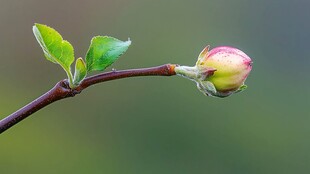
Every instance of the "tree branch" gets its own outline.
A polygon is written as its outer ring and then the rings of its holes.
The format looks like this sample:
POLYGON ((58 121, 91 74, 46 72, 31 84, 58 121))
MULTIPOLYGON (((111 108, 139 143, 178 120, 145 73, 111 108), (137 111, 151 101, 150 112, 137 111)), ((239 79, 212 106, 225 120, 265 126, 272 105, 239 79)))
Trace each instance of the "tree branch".
POLYGON ((83 90, 92 85, 103 82, 113 80, 124 78, 139 76, 172 76, 176 74, 174 68, 178 65, 172 64, 167 64, 156 67, 137 69, 124 70, 118 71, 114 71, 103 73, 89 77, 83 80, 83 81, 78 87, 74 89, 70 89, 69 85, 66 79, 59 82, 50 90, 41 96, 20 109, 8 116, 0 120, 0 134, 21 121, 31 115, 37 111, 54 102, 69 97, 73 97, 77 94, 81 93, 83 90))

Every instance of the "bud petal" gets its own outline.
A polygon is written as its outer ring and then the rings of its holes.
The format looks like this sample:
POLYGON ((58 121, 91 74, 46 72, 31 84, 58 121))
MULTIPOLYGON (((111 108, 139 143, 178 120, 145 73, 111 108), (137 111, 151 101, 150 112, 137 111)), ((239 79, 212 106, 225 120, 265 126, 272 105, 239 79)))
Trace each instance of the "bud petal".
POLYGON ((252 67, 251 65, 252 63, 251 59, 243 52, 237 49, 232 47, 223 46, 219 47, 213 49, 205 56, 198 62, 197 66, 198 68, 211 67, 217 69, 213 76, 211 76, 207 79, 215 85, 216 89, 220 92, 226 92, 234 90, 238 90, 244 83, 252 67))

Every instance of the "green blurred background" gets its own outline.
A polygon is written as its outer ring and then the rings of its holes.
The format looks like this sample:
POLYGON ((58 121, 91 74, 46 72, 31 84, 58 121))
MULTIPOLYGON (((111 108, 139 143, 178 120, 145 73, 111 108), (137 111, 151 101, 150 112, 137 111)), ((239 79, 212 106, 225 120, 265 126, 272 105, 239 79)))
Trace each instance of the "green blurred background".
POLYGON ((193 65, 199 53, 205 45, 209 44, 213 47, 221 45, 229 45, 239 48, 248 54, 254 61, 253 69, 247 81, 248 89, 244 92, 225 99, 206 97, 197 90, 194 83, 179 77, 146 77, 126 79, 104 83, 88 89, 79 96, 52 104, 0 135, 0 174, 63 174, 67 173, 82 174, 205 174, 275 174, 310 173, 310 110, 309 71, 310 61, 309 57, 310 23, 310 0, 233 0, 194 0, 190 1, 182 0, 50 0, 0 0, 0 51, 1 55, 0 72, 0 118, 3 118, 50 89, 56 82, 66 77, 65 73, 60 67, 45 60, 42 51, 32 33, 32 24, 38 22, 52 26, 74 45, 76 57, 85 55, 92 37, 96 35, 110 35, 125 41, 129 36, 133 43, 127 52, 111 68, 122 69, 146 67, 170 63, 193 65))

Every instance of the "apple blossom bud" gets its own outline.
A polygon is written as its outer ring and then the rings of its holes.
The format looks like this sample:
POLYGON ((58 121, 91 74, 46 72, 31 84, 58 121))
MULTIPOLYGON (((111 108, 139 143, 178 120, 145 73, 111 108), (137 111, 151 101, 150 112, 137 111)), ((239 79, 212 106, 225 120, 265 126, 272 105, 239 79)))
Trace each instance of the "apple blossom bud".
POLYGON ((226 97, 234 93, 239 92, 245 89, 246 87, 244 83, 252 68, 252 62, 250 58, 243 52, 237 49, 232 47, 224 46, 217 47, 209 51, 209 46, 207 46, 200 54, 196 63, 196 66, 192 67, 182 66, 176 67, 175 71, 178 74, 188 78, 196 82, 199 90, 205 94, 209 96, 222 97, 226 97))

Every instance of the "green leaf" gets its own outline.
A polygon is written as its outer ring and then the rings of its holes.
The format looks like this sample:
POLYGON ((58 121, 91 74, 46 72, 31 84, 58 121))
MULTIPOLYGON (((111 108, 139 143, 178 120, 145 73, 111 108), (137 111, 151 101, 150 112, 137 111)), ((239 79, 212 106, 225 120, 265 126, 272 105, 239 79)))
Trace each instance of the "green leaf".
POLYGON ((116 61, 118 58, 120 56, 127 50, 131 43, 131 41, 129 40, 124 42, 112 37, 106 36, 97 36, 92 39, 91 44, 87 53, 86 56, 87 71, 94 71, 98 70, 100 71, 105 69, 116 61))
POLYGON ((234 92, 237 93, 244 91, 246 88, 247 90, 247 85, 242 84, 244 85, 240 86, 238 90, 234 92))
POLYGON ((198 57, 198 59, 196 63, 196 65, 198 65, 202 63, 201 61, 202 61, 204 57, 208 54, 210 47, 208 44, 201 52, 198 57))
POLYGON ((83 59, 82 58, 78 58, 76 61, 75 68, 74 79, 73 84, 76 86, 80 84, 86 76, 87 74, 86 65, 83 59))
POLYGON ((213 83, 209 81, 201 81, 201 83, 200 83, 206 93, 212 96, 216 95, 217 93, 217 91, 213 83))
POLYGON ((33 27, 33 32, 42 49, 43 49, 44 54, 47 59, 52 62, 60 65, 66 72, 68 76, 70 84, 72 84, 72 77, 70 65, 73 63, 74 59, 74 51, 72 46, 68 41, 64 40, 63 39, 61 35, 55 30, 52 28, 42 24, 38 24, 36 23, 33 27))

